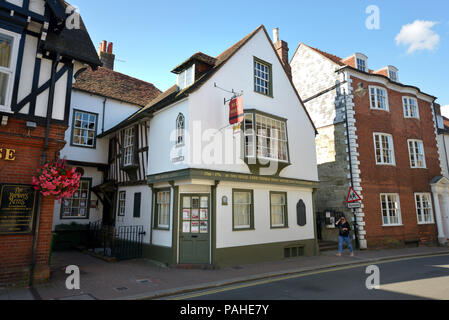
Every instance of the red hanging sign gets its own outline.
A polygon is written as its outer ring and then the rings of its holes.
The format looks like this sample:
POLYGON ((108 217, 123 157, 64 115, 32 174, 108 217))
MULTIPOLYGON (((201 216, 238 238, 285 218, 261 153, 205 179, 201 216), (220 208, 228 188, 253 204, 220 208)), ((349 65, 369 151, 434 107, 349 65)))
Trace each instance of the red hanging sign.
POLYGON ((354 189, 352 186, 349 191, 348 197, 346 202, 348 203, 352 203, 357 202, 362 200, 361 198, 354 189))
POLYGON ((230 105, 229 122, 232 125, 243 122, 244 118, 243 101, 242 97, 238 97, 230 101, 230 105))

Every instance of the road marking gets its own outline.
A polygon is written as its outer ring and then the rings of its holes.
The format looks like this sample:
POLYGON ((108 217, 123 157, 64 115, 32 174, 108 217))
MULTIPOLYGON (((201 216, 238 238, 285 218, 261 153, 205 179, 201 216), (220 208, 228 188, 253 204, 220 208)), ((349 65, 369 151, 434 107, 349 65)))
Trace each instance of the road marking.
MULTIPOLYGON (((449 300, 449 276, 443 276, 445 277, 440 277, 425 279, 421 279, 417 280, 400 282, 381 286, 381 290, 396 293, 411 295, 424 298, 436 300, 449 300)), ((449 265, 441 265, 439 266, 432 266, 432 267, 449 269, 449 265)))
POLYGON ((410 260, 425 259, 431 257, 436 257, 449 256, 449 253, 432 255, 412 257, 395 258, 387 260, 379 261, 371 261, 366 263, 362 263, 355 265, 346 266, 338 267, 327 269, 296 274, 278 277, 262 280, 256 280, 251 282, 238 285, 231 285, 226 287, 215 289, 211 289, 191 294, 175 296, 167 300, 183 300, 195 298, 203 296, 210 295, 223 292, 232 291, 244 288, 252 287, 264 284, 299 278, 308 276, 339 271, 359 268, 365 266, 376 264, 378 265, 396 262, 410 260))

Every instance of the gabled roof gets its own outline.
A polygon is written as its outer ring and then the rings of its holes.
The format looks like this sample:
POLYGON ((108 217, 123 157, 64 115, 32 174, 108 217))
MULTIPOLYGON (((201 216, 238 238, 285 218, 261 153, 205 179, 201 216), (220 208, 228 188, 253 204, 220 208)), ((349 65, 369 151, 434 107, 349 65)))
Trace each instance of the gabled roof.
MULTIPOLYGON (((80 29, 67 29, 64 22, 62 25, 62 30, 52 29, 59 26, 50 26, 50 28, 46 39, 42 45, 42 50, 58 53, 65 57, 83 62, 88 64, 92 67, 95 68, 102 65, 100 61, 95 48, 83 21, 80 16, 80 29)), ((47 5, 51 8, 52 15, 56 15, 57 22, 61 19, 62 12, 65 14, 68 3, 60 0, 46 0, 47 5)))
MULTIPOLYGON (((102 134, 101 136, 105 136, 116 130, 118 130, 127 126, 138 120, 149 116, 153 113, 162 109, 165 107, 183 99, 198 89, 205 83, 233 56, 251 39, 259 32, 263 30, 277 57, 281 66, 282 66, 291 84, 291 86, 298 98, 316 133, 317 133, 316 128, 299 95, 293 83, 281 61, 267 32, 264 26, 260 25, 259 27, 216 57, 214 66, 207 72, 198 79, 190 86, 180 91, 178 89, 177 84, 171 87, 143 108, 115 127, 102 134)), ((183 64, 184 64, 191 59, 187 59, 183 64)))
POLYGON ((143 107, 162 93, 152 84, 126 75, 109 69, 100 67, 95 71, 88 69, 80 74, 73 86, 74 89, 118 100, 124 102, 134 104, 143 107))
POLYGON ((340 70, 347 69, 353 70, 363 74, 369 75, 376 76, 386 79, 391 83, 403 87, 412 88, 417 90, 420 93, 429 97, 436 99, 437 98, 433 96, 425 93, 421 91, 418 87, 409 85, 405 85, 401 83, 392 81, 389 77, 379 73, 376 71, 369 69, 368 72, 362 71, 351 66, 345 63, 350 57, 343 59, 337 56, 313 47, 307 45, 301 42, 298 46, 294 53, 290 62, 291 63, 300 47, 303 46, 309 48, 314 51, 323 56, 334 63, 340 67, 340 70))

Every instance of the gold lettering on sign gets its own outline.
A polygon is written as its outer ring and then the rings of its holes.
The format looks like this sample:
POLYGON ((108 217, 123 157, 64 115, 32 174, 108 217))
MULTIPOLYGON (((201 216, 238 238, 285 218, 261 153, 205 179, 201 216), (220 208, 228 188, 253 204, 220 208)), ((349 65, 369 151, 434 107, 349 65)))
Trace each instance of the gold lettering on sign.
POLYGON ((17 150, 11 149, 0 148, 0 160, 11 161, 15 161, 16 159, 15 155, 16 151, 17 150))
POLYGON ((16 159, 15 156, 15 152, 17 151, 10 149, 6 149, 6 153, 5 160, 8 161, 14 161, 16 159))
POLYGON ((29 194, 22 188, 18 186, 15 190, 15 192, 11 192, 9 196, 9 207, 17 208, 21 208, 26 207, 26 202, 29 198, 29 194))

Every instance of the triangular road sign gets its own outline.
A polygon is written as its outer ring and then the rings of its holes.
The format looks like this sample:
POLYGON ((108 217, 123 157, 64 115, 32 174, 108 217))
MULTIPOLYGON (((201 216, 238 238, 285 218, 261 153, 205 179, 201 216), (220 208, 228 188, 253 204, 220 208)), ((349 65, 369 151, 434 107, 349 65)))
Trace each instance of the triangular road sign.
POLYGON ((354 189, 355 188, 351 187, 348 194, 347 203, 352 203, 363 200, 361 198, 354 189))

